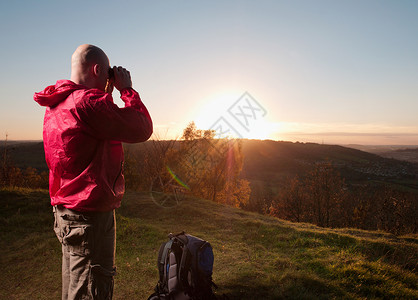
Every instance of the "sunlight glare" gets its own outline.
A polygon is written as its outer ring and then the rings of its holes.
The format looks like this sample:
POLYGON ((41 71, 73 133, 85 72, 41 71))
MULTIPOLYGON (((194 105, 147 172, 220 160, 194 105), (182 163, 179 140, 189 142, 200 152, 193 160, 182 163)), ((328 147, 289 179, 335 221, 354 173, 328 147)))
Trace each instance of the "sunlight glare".
POLYGON ((214 123, 221 117, 228 114, 227 110, 240 96, 240 92, 225 92, 216 94, 202 100, 202 104, 195 115, 194 118, 197 128, 202 129, 207 129, 211 128, 214 123))
POLYGON ((239 99, 242 93, 238 92, 223 92, 204 99, 198 111, 193 118, 198 129, 207 129, 214 128, 214 124, 222 117, 231 125, 236 133, 233 133, 229 136, 233 138, 238 138, 240 137, 250 139, 271 139, 273 134, 277 129, 274 123, 269 122, 266 117, 260 117, 252 122, 248 130, 244 128, 228 113, 228 109, 239 99))

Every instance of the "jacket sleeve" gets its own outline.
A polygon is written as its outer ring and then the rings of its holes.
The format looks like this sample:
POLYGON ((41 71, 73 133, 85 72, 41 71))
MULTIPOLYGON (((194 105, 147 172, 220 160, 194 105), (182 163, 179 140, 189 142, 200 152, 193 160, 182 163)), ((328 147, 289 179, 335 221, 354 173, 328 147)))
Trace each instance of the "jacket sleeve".
POLYGON ((77 108, 77 112, 78 116, 84 125, 87 132, 99 139, 118 141, 130 143, 141 142, 146 141, 151 135, 153 131, 153 126, 152 121, 147 109, 141 100, 138 93, 133 88, 126 88, 121 91, 121 98, 125 103, 125 108, 120 108, 114 103, 111 94, 92 92, 88 92, 85 101, 81 101, 77 108))

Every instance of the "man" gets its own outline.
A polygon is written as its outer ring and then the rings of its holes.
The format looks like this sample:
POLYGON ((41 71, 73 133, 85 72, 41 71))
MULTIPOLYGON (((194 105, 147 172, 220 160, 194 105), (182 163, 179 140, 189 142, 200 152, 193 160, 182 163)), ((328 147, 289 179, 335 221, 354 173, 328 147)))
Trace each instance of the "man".
POLYGON ((49 190, 55 218, 54 230, 62 246, 62 299, 111 299, 113 292, 113 277, 115 273, 114 259, 115 251, 115 228, 114 209, 119 207, 124 191, 123 164, 123 151, 121 142, 133 143, 146 141, 152 134, 152 121, 148 112, 137 92, 133 89, 130 74, 126 69, 119 67, 110 68, 108 56, 99 48, 92 45, 80 45, 71 57, 71 80, 60 80, 55 84, 34 95, 34 100, 46 107, 43 134, 46 161, 49 168, 49 190), (111 93, 114 86, 120 93, 126 107, 120 108, 114 104, 111 93))

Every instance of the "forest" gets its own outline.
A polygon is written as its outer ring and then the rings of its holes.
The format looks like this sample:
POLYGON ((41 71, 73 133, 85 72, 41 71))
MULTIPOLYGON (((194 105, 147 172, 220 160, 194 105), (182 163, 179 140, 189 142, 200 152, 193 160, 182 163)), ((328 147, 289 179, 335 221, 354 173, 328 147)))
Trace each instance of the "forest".
MULTIPOLYGON (((198 129, 192 121, 184 130, 180 140, 160 140, 156 139, 140 144, 124 144, 125 155, 124 172, 126 188, 131 190, 149 192, 156 204, 169 208, 180 204, 185 197, 197 197, 255 212, 269 215, 295 222, 311 223, 321 227, 340 228, 354 228, 385 231, 398 235, 418 232, 418 168, 417 164, 387 158, 357 150, 340 146, 270 141, 230 139, 216 139, 213 131, 198 129)), ((48 173, 44 161, 42 143, 33 143, 25 146, 11 145, 0 148, 3 154, 0 172, 0 185, 4 187, 23 187, 48 189, 48 173)))

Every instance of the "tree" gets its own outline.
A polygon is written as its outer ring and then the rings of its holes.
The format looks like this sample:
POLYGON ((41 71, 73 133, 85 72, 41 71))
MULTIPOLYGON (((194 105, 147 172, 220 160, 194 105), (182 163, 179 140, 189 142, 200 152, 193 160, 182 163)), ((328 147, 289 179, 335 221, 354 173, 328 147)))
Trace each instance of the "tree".
POLYGON ((305 177, 300 177, 296 176, 285 181, 277 196, 273 201, 270 210, 270 214, 279 217, 289 220, 299 222, 311 222, 323 227, 336 226, 340 217, 338 209, 339 205, 345 194, 345 185, 339 174, 334 169, 330 163, 322 163, 315 165, 311 171, 307 173, 305 177))
POLYGON ((270 209, 274 206, 273 203, 276 197, 275 193, 273 191, 272 186, 272 182, 258 181, 253 181, 250 186, 251 188, 251 193, 248 204, 243 208, 250 211, 254 211, 263 214, 271 214, 270 209))
POLYGON ((338 217, 335 213, 339 201, 344 193, 345 187, 344 181, 342 180, 340 175, 329 162, 325 163, 318 163, 315 167, 308 175, 307 183, 308 193, 310 201, 311 213, 314 221, 318 226, 327 227, 331 226, 333 221, 338 217))
POLYGON ((250 189, 249 182, 239 178, 243 163, 242 146, 240 140, 220 139, 215 139, 215 132, 212 130, 201 130, 197 129, 195 123, 191 122, 183 131, 182 142, 180 149, 180 155, 183 163, 179 166, 179 174, 182 174, 191 190, 194 195, 212 200, 218 202, 227 203, 236 206, 242 206, 247 204, 249 199, 250 189))
POLYGON ((309 206, 307 193, 308 191, 304 182, 297 176, 294 177, 286 179, 284 183, 275 199, 274 199, 270 208, 270 214, 274 216, 286 219, 291 221, 298 222, 312 222, 309 218, 309 206))

